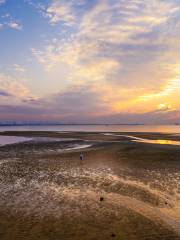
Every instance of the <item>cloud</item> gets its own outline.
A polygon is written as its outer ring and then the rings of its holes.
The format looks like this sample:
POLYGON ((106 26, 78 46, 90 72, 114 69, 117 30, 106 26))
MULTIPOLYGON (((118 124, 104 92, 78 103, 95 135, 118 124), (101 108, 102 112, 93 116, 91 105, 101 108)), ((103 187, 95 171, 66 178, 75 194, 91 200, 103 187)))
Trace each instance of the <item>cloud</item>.
POLYGON ((11 22, 7 23, 7 26, 10 28, 17 30, 22 30, 22 25, 16 22, 11 22))
POLYGON ((128 113, 110 114, 94 115, 85 113, 65 112, 60 113, 59 110, 55 110, 51 108, 47 108, 40 106, 18 105, 10 105, 4 104, 6 105, 0 105, 0 110, 1 114, 0 116, 0 120, 6 120, 29 121, 27 122, 34 121, 42 121, 49 122, 53 121, 57 122, 58 121, 62 123, 92 123, 123 124, 130 123, 135 124, 133 123, 155 124, 173 124, 179 121, 180 117, 180 110, 172 111, 158 111, 142 113, 128 113))
MULTIPOLYGON (((28 2, 37 8, 50 23, 44 46, 30 49, 39 64, 37 74, 43 69, 44 83, 42 78, 41 88, 46 88, 48 93, 40 99, 32 96, 24 85, 17 86, 13 79, 1 90, 17 98, 24 105, 30 106, 33 113, 33 107, 42 109, 40 116, 43 118, 48 117, 48 111, 51 118, 76 119, 86 118, 103 120, 103 115, 109 120, 122 117, 124 121, 133 117, 138 120, 152 118, 158 115, 160 120, 168 112, 174 113, 180 106, 177 99, 180 84, 179 77, 180 42, 179 19, 178 15, 180 8, 175 0, 155 0, 151 1, 133 0, 116 0, 78 1, 74 0, 64 1, 52 0, 47 6, 32 0, 28 2), (20 92, 25 92, 25 96, 20 96, 20 92), (14 83, 12 91, 10 82, 14 83), (17 92, 16 97, 13 91, 17 92), (47 38, 52 35, 52 39, 47 38), (51 90, 47 89, 49 85, 51 90)), ((25 72, 25 68, 15 63, 13 67, 16 72, 25 72)), ((17 25, 7 26, 20 30, 17 25)), ((13 24, 18 21, 8 21, 13 24)))
POLYGON ((8 97, 12 95, 11 94, 3 90, 0 90, 0 96, 8 97))
MULTIPOLYGON (((130 106, 131 110, 130 112, 127 106, 127 100, 129 101, 135 90, 132 89, 126 90, 110 88, 106 85, 96 84, 92 85, 92 84, 87 85, 77 84, 66 89, 58 93, 45 96, 41 98, 34 98, 27 89, 22 94, 24 87, 16 83, 10 86, 10 81, 3 85, 1 82, 0 96, 6 97, 6 101, 1 101, 0 110, 1 114, 0 119, 9 119, 35 121, 40 120, 58 121, 68 123, 135 123, 171 123, 176 122, 180 116, 180 110, 173 110, 170 105, 165 103, 158 106, 158 110, 141 112, 137 113, 136 108, 132 109, 132 104, 134 96, 132 97, 130 106), (120 103, 121 111, 119 112, 111 107, 118 102, 120 103), (12 97, 21 101, 14 100, 12 105, 12 97), (9 104, 8 105, 7 98, 11 97, 9 104)), ((14 80, 10 77, 11 81, 11 83, 14 80)))
POLYGON ((16 121, 16 120, 29 122, 35 120, 41 119, 43 120, 44 109, 43 108, 43 112, 41 108, 36 108, 34 105, 33 107, 26 105, 13 104, 9 104, 5 103, 6 104, 0 105, 0 110, 1 114, 0 117, 0 121, 16 121))
MULTIPOLYGON (((155 0, 151 2, 149 1, 144 2, 140 1, 119 1, 115 0, 111 1, 105 1, 97 1, 98 3, 93 6, 90 10, 80 15, 77 32, 75 32, 73 37, 65 40, 66 42, 59 40, 59 44, 55 44, 51 43, 44 51, 39 51, 41 59, 39 58, 42 63, 52 62, 51 65, 58 63, 62 60, 70 61, 75 60, 76 62, 84 59, 91 58, 104 54, 108 57, 112 57, 113 59, 118 56, 117 49, 119 45, 119 57, 126 53, 121 51, 122 44, 136 44, 148 47, 150 37, 149 34, 159 26, 166 23, 175 13, 178 9, 175 4, 165 1, 161 1, 155 0)), ((50 5, 54 11, 62 8, 67 10, 63 10, 66 11, 71 12, 70 8, 73 6, 74 1, 63 2, 55 1, 50 5)), ((57 15, 54 19, 60 20, 57 15)), ((59 15, 61 15, 61 10, 59 10, 59 15)), ((64 15, 68 17, 68 13, 64 15)), ((142 50, 137 48, 137 51, 142 50)), ((75 16, 71 18, 75 19, 75 16)))
POLYGON ((13 67, 15 71, 22 73, 26 72, 26 69, 18 64, 14 64, 13 67))
POLYGON ((11 76, 6 75, 4 74, 0 74, 0 94, 1 104, 5 101, 7 104, 7 101, 13 104, 14 106, 14 104, 22 102, 24 99, 28 99, 35 98, 35 96, 33 96, 25 85, 24 86, 23 80, 14 78, 11 76), (3 98, 6 97, 9 96, 8 100, 3 98))
POLYGON ((177 11, 176 5, 166 1, 161 1, 157 0, 151 1, 145 1, 143 2, 138 0, 136 1, 126 0, 128 1, 120 1, 114 0, 112 1, 98 1, 98 4, 84 15, 80 24, 80 35, 85 36, 91 39, 98 39, 104 42, 117 44, 130 42, 131 43, 135 41, 133 38, 139 34, 152 32, 151 31, 155 28, 167 22, 170 17, 174 14, 175 10, 177 11))
POLYGON ((5 14, 0 16, 0 30, 5 28, 9 28, 17 30, 22 30, 23 27, 21 23, 20 25, 20 22, 16 20, 14 20, 12 16, 8 13, 5 14))
MULTIPOLYGON (((46 9, 42 11, 44 16, 49 18, 51 24, 55 24, 60 23, 66 26, 73 26, 76 22, 77 24, 78 15, 77 11, 76 13, 77 8, 85 4, 85 0, 73 0, 69 1, 61 0, 63 1, 53 0, 46 9)), ((42 10, 42 7, 41 8, 42 10)))
MULTIPOLYGON (((155 0, 151 1, 119 1, 115 0, 111 1, 105 0, 99 2, 79 16, 78 31, 71 36, 65 39, 56 39, 56 42, 52 42, 43 49, 32 49, 34 55, 47 71, 53 71, 64 64, 70 66, 70 78, 74 77, 74 81, 78 81, 78 79, 86 79, 85 74, 93 80, 99 79, 98 74, 102 75, 101 79, 106 79, 107 81, 116 82, 120 85, 124 83, 124 78, 128 78, 125 83, 134 84, 138 84, 134 77, 125 75, 126 69, 130 70, 128 74, 140 75, 144 78, 145 71, 142 71, 141 63, 145 69, 153 69, 155 82, 159 72, 159 66, 156 67, 156 61, 153 59, 159 59, 165 50, 166 51, 167 46, 164 46, 163 39, 160 40, 161 33, 156 33, 159 27, 164 28, 166 23, 171 19, 178 10, 177 6, 173 2, 155 0), (112 68, 113 76, 109 79, 110 71, 100 71, 104 62, 104 70, 108 67, 112 68), (124 75, 121 74, 123 65, 124 75), (134 60, 134 66, 130 63, 134 60), (153 49, 153 42, 156 43, 153 49)), ((74 1, 65 2, 53 1, 54 2, 50 5, 54 11, 62 8, 71 13, 74 1)), ((55 20, 59 20, 57 15, 55 20)), ((144 83, 148 82, 148 78, 144 83)))
POLYGON ((164 103, 162 103, 158 105, 157 108, 159 111, 168 111, 172 109, 172 105, 170 104, 164 103))
POLYGON ((105 122, 106 123, 123 124, 130 123, 134 124, 134 123, 153 124, 174 124, 174 123, 179 121, 180 114, 180 110, 175 110, 177 111, 171 110, 173 111, 156 111, 141 113, 122 113, 109 115, 105 115, 97 120, 95 121, 99 123, 105 122))
POLYGON ((57 1, 53 1, 53 3, 46 9, 46 13, 47 17, 49 17, 51 23, 54 24, 58 22, 61 22, 65 24, 66 25, 72 25, 74 23, 75 19, 75 17, 73 13, 72 12, 71 4, 68 3, 64 4, 62 0, 61 2, 56 0, 57 1))
POLYGON ((5 3, 7 1, 5 0, 0 0, 0 5, 5 3))
MULTIPOLYGON (((172 98, 169 104, 172 104, 176 110, 179 106, 172 96, 179 89, 179 79, 174 69, 180 56, 178 53, 177 48, 173 48, 172 42, 178 41, 179 32, 178 27, 174 22, 180 9, 175 1, 160 1, 158 0, 141 2, 140 0, 132 1, 103 0, 105 1, 99 1, 77 17, 72 0, 71 2, 61 4, 73 15, 73 22, 77 24, 72 35, 67 35, 65 39, 58 39, 50 41, 48 45, 41 49, 32 49, 33 54, 51 77, 51 74, 60 75, 59 81, 63 81, 64 96, 66 96, 66 101, 62 100, 62 95, 58 93, 59 99, 58 104, 64 101, 63 109, 67 108, 70 112, 74 112, 64 103, 69 102, 67 95, 78 96, 79 102, 87 102, 82 94, 68 91, 76 86, 81 87, 88 97, 92 102, 88 109, 96 111, 110 114, 127 111, 132 112, 135 110, 140 113, 146 112, 148 107, 149 112, 153 111, 162 101, 169 102, 167 95, 172 98), (68 69, 63 76, 62 71, 65 68, 68 69), (167 63, 173 57, 174 63, 167 63), (168 28, 172 24, 175 28, 168 28), (96 103, 98 107, 96 110, 96 103)), ((77 112, 80 107, 75 100, 70 103, 77 112)), ((59 6, 56 1, 51 6, 59 6)), ((56 18, 58 24, 60 19, 56 18)))
POLYGON ((60 117, 61 116, 74 116, 78 115, 98 116, 109 114, 118 113, 117 109, 121 108, 121 112, 125 112, 129 110, 127 108, 130 101, 132 103, 134 96, 134 94, 138 94, 135 89, 120 89, 111 87, 111 85, 103 85, 100 83, 94 82, 96 83, 84 84, 81 83, 72 85, 63 90, 53 94, 48 95, 34 102, 35 105, 38 105, 44 108, 60 117), (118 107, 117 103, 120 103, 118 107))

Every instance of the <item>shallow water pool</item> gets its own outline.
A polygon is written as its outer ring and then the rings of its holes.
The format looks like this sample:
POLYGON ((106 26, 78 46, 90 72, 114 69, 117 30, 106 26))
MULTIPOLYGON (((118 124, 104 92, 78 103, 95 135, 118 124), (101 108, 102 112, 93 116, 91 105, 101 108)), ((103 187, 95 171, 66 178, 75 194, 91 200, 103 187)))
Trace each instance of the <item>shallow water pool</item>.
POLYGON ((21 137, 13 136, 0 136, 0 146, 6 145, 9 144, 18 143, 33 140, 30 138, 21 137))

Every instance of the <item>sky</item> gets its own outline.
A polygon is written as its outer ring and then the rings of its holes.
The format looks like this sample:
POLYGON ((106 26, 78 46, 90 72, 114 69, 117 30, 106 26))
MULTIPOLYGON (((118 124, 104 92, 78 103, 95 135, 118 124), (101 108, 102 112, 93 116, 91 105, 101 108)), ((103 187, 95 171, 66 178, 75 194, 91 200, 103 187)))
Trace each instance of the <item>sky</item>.
POLYGON ((0 121, 23 121, 27 122, 42 121, 69 123, 134 123, 163 124, 180 122, 180 0, 38 0, 0 0, 0 121))

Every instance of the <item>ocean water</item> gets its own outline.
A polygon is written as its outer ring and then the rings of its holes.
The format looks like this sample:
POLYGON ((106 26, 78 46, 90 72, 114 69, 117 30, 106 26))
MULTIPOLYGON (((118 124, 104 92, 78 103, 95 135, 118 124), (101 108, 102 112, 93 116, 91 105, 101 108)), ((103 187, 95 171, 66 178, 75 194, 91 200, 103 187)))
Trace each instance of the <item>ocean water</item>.
POLYGON ((7 131, 60 131, 58 132, 65 131, 75 131, 96 132, 154 132, 167 133, 171 133, 180 134, 180 125, 43 125, 39 126, 0 126, 0 132, 7 131))

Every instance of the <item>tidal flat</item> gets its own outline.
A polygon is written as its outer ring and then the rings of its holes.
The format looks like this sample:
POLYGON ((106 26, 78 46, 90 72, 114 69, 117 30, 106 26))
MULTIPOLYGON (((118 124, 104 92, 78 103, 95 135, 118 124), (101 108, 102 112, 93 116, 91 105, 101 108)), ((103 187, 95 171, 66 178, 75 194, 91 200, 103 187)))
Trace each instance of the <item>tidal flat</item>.
POLYGON ((24 137, 24 141, 0 146, 0 239, 5 240, 100 240, 106 239, 131 240, 180 240, 180 146, 169 144, 173 142, 180 142, 180 135, 157 133, 114 133, 80 132, 63 132, 33 131, 21 132, 1 132, 0 136, 24 137), (129 136, 152 140, 162 140, 154 144, 134 141, 129 136), (79 156, 82 151, 84 155, 84 161, 79 160, 79 156))

